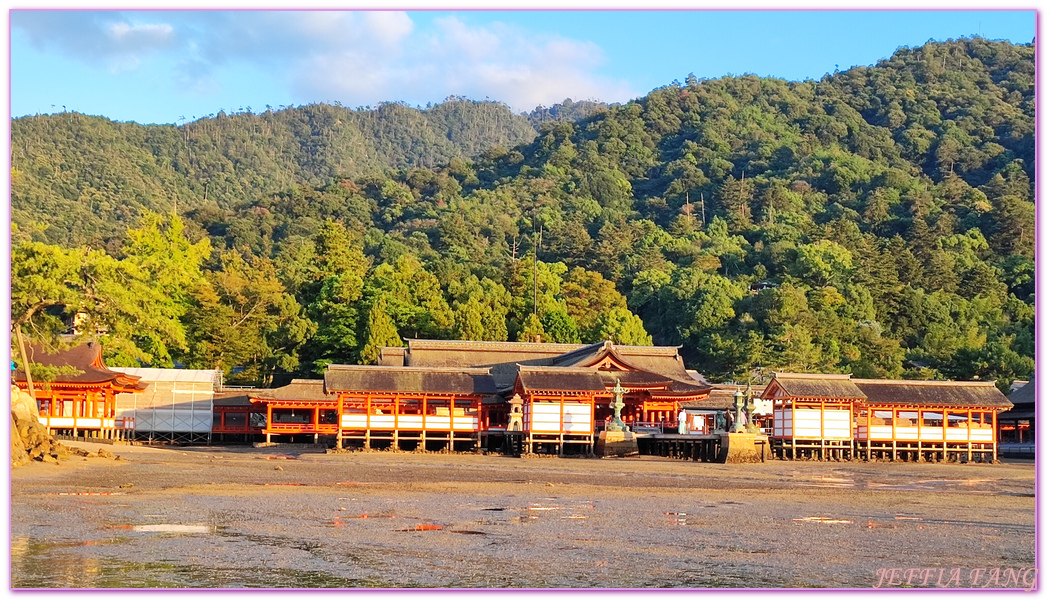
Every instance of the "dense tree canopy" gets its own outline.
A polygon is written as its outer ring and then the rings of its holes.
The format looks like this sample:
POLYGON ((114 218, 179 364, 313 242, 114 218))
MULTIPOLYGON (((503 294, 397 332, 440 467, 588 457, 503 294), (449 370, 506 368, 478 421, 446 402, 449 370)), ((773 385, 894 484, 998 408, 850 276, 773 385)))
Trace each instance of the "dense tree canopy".
POLYGON ((377 345, 414 337, 589 343, 610 338, 625 344, 679 344, 686 361, 712 379, 742 378, 771 369, 854 373, 866 377, 999 378, 1001 386, 1032 372, 1034 296, 1034 47, 972 38, 898 50, 880 63, 797 83, 749 75, 671 84, 623 105, 572 102, 514 117, 503 105, 453 100, 421 111, 395 104, 357 111, 323 105, 211 116, 177 127, 147 127, 72 114, 15 119, 12 134, 14 257, 13 317, 44 328, 51 315, 32 306, 87 306, 109 279, 157 284, 121 303, 117 323, 141 303, 160 302, 137 333, 124 332, 131 357, 156 365, 173 358, 237 370, 242 378, 259 381, 283 372, 315 373, 331 362, 374 361, 377 345), (158 272, 157 248, 168 248, 184 272, 158 272), (148 209, 183 214, 184 226, 163 228, 148 209), (258 320, 249 340, 231 327, 245 311, 258 320))

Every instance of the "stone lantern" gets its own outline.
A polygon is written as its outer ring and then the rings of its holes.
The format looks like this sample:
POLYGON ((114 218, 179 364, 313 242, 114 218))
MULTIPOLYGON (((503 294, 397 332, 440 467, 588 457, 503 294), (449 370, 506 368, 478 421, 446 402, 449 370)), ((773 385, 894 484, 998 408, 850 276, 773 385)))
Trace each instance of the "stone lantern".
POLYGON ((519 394, 515 394, 509 401, 510 409, 509 421, 506 428, 506 431, 511 432, 523 432, 523 412, 522 408, 523 404, 523 400, 519 394))
POLYGON ((745 392, 745 404, 744 409, 746 420, 746 430, 751 433, 758 433, 758 429, 755 424, 753 416, 755 409, 755 403, 750 381, 747 385, 745 392))
POLYGON ((620 385, 620 379, 616 379, 616 384, 612 391, 613 397, 613 401, 610 405, 614 412, 612 420, 606 427, 607 431, 623 432, 628 430, 628 428, 621 419, 621 411, 625 405, 623 399, 624 394, 630 391, 620 385))
POLYGON ((734 403, 732 407, 734 412, 734 417, 730 432, 733 433, 741 433, 745 432, 745 428, 743 424, 745 403, 745 395, 739 387, 734 394, 734 403))

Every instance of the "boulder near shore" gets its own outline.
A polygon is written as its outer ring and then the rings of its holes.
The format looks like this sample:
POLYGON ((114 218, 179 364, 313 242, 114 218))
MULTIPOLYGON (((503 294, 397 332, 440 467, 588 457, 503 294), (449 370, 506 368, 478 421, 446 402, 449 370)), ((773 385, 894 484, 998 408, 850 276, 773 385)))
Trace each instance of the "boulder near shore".
POLYGON ((12 385, 11 392, 11 428, 12 436, 11 461, 12 467, 24 466, 34 460, 44 462, 55 462, 69 457, 70 449, 55 440, 39 420, 39 414, 36 401, 30 394, 12 385))

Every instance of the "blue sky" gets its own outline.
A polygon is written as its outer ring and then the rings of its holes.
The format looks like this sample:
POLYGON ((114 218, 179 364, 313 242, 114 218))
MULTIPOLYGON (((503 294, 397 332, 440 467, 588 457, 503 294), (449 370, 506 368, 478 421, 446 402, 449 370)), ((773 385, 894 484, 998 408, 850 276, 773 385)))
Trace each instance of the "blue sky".
POLYGON ((800 80, 887 58, 899 47, 971 35, 1028 44, 1035 35, 1035 11, 577 11, 532 11, 289 12, 267 11, 11 11, 11 116, 71 110, 139 123, 177 123, 217 112, 337 101, 351 108, 396 100, 419 106, 455 95, 507 102, 517 113, 570 98, 623 102, 691 74, 707 78, 746 73, 800 80))

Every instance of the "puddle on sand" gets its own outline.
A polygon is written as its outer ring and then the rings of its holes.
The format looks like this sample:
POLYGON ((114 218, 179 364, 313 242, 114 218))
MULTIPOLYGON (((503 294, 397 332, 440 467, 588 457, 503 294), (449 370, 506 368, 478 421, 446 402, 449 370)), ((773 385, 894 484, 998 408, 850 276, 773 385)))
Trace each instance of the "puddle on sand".
POLYGON ((834 519, 830 517, 812 516, 813 517, 794 518, 793 522, 811 522, 831 524, 852 524, 854 521, 841 519, 834 519))
POLYGON ((153 524, 151 525, 136 525, 132 527, 133 531, 141 532, 160 533, 215 533, 215 527, 208 525, 190 525, 168 524, 153 524))

